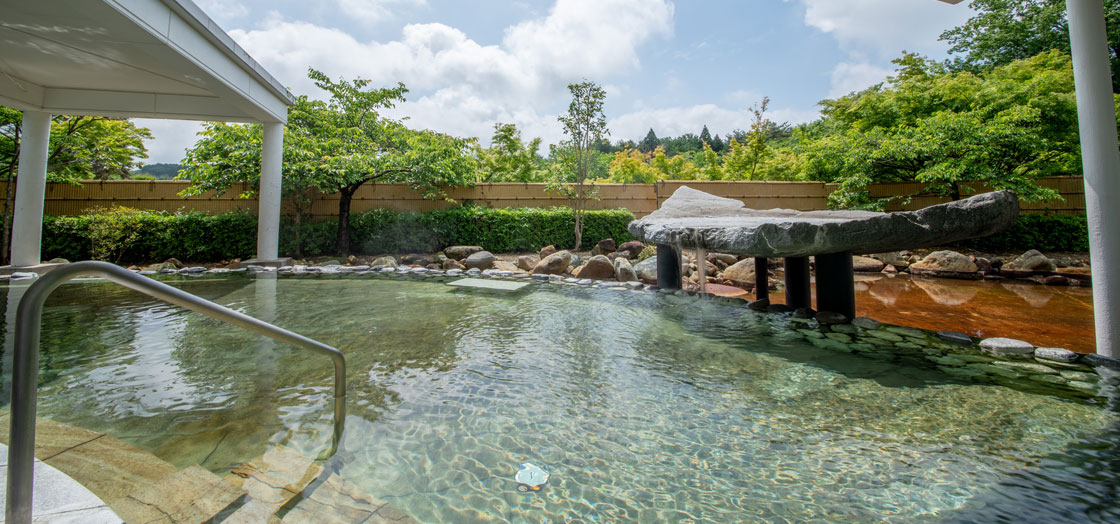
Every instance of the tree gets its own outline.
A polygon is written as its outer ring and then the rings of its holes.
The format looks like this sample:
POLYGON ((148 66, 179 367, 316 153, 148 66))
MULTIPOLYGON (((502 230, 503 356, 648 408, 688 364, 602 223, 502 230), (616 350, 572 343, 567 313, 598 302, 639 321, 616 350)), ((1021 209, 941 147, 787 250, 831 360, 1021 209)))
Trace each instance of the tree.
POLYGON ((575 223, 575 250, 581 249, 583 218, 588 200, 594 196, 594 185, 588 186, 587 181, 592 169, 596 153, 591 147, 609 134, 603 109, 605 91, 595 83, 586 80, 577 84, 569 84, 568 88, 573 96, 567 113, 558 117, 568 138, 558 150, 567 151, 563 154, 562 171, 567 171, 570 175, 565 179, 553 178, 550 188, 564 193, 572 204, 575 223))
POLYGON ((1070 56, 1054 50, 980 73, 944 71, 939 64, 910 55, 895 61, 901 68, 888 86, 881 85, 837 99, 822 101, 824 119, 802 133, 805 168, 812 179, 839 183, 830 201, 841 207, 883 208, 887 200, 871 200, 866 187, 872 182, 909 181, 924 182, 930 191, 958 200, 981 184, 996 189, 1014 189, 1025 202, 1056 198, 1056 193, 1037 184, 1036 179, 1047 176, 1080 174, 1080 152, 1070 56))
POLYGON ((706 144, 711 145, 713 140, 710 132, 707 126, 704 125, 699 137, 699 141, 706 144))
MULTIPOLYGON (((613 183, 632 184, 650 184, 656 182, 659 178, 659 171, 650 165, 650 156, 636 149, 627 149, 616 153, 609 166, 609 181, 613 183)), ((661 151, 663 157, 663 151, 659 146, 657 151, 661 151)))
MULTIPOLYGON (((370 80, 333 81, 319 71, 309 68, 309 77, 330 95, 329 102, 300 97, 289 111, 289 121, 285 133, 283 175, 285 188, 296 193, 313 189, 326 194, 339 193, 337 249, 343 256, 350 253, 350 205, 355 192, 365 183, 376 180, 408 184, 428 198, 442 197, 446 186, 466 185, 474 163, 468 152, 474 142, 426 130, 413 130, 378 113, 403 100, 407 90, 403 84, 390 88, 369 88, 370 80)), ((208 190, 225 191, 235 182, 259 183, 261 126, 220 124, 208 124, 194 149, 188 152, 182 177, 190 178, 193 184, 186 192, 195 195, 208 190)))
POLYGON ((637 148, 641 153, 650 153, 660 146, 660 141, 651 127, 647 134, 639 144, 637 148))
POLYGON ((735 138, 731 139, 730 148, 725 157, 724 163, 729 179, 741 179, 754 180, 759 179, 759 167, 770 153, 768 143, 772 124, 764 115, 768 107, 769 97, 763 97, 760 103, 749 108, 752 118, 750 129, 745 135, 742 144, 735 138))
MULTIPOLYGON (((101 180, 127 178, 147 155, 143 140, 153 138, 148 129, 136 126, 128 120, 93 116, 73 116, 57 115, 52 117, 47 162, 47 180, 55 182, 76 183, 80 180, 101 180)), ((22 112, 0 105, 0 177, 8 181, 3 207, 3 230, 0 236, 0 259, 7 263, 19 157, 22 135, 22 112)))
MULTIPOLYGON (((1070 45, 1066 12, 1066 0, 973 0, 969 7, 978 13, 961 26, 945 31, 939 38, 951 44, 950 53, 961 54, 950 63, 952 70, 983 71, 1055 49, 1070 54, 1070 45)), ((1120 4, 1120 0, 1104 0, 1113 75, 1113 91, 1120 94, 1120 4)))
POLYGON ((514 124, 495 123, 490 147, 479 149, 479 180, 486 182, 539 182, 538 167, 541 160, 537 152, 540 148, 541 138, 535 138, 526 144, 522 141, 521 134, 514 124))

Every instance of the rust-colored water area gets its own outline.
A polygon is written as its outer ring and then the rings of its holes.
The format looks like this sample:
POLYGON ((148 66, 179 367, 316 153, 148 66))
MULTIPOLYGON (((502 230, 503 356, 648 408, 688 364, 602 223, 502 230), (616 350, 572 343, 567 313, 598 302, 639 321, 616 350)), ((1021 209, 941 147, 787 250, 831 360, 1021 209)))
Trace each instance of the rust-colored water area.
MULTIPOLYGON (((882 322, 935 330, 957 331, 978 337, 1007 337, 1023 340, 1039 346, 1060 347, 1083 353, 1095 353, 1092 295, 1090 287, 1047 286, 1021 281, 978 281, 913 277, 907 275, 857 274, 855 280, 857 315, 869 317, 882 322)), ((776 303, 784 301, 783 291, 771 291, 771 300, 776 303)))

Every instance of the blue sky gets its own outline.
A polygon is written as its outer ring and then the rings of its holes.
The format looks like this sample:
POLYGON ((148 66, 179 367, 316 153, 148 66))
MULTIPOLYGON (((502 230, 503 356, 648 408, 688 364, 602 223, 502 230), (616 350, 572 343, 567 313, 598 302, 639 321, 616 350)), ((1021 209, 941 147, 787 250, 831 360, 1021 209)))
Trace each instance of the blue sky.
MULTIPOLYGON (((463 136, 477 136, 487 143, 495 122, 515 122, 526 138, 541 137, 550 144, 563 138, 556 116, 567 109, 567 84, 586 78, 604 86, 608 92, 605 108, 612 139, 641 139, 651 126, 660 137, 699 131, 704 125, 718 135, 749 127, 747 109, 767 95, 771 100, 769 117, 776 121, 804 122, 817 118, 817 102, 883 81, 903 49, 943 59, 948 46, 936 40, 941 32, 964 22, 972 14, 965 4, 952 5, 930 0, 513 0, 195 0, 214 20, 295 94, 323 96, 306 77, 307 67, 315 67, 333 77, 366 78, 386 87, 402 81, 412 90, 392 116, 409 118, 408 125, 463 136)), ((138 120, 153 130, 149 162, 178 162, 193 143, 199 124, 172 121, 138 120)))

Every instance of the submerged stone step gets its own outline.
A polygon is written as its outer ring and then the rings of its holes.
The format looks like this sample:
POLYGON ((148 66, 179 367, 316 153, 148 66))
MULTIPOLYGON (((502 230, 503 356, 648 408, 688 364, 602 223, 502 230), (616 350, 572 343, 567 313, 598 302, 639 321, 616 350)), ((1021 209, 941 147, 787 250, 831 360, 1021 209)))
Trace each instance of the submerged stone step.
POLYGON ((449 282, 446 284, 455 287, 482 290, 486 291, 509 292, 518 292, 530 284, 527 282, 521 282, 505 280, 499 280, 476 278, 466 278, 449 282))
POLYGON ((381 524, 387 523, 406 524, 416 523, 411 517, 386 503, 362 492, 353 484, 339 476, 332 474, 327 480, 317 487, 308 497, 303 499, 282 518, 281 522, 288 524, 345 524, 358 523, 381 524))
POLYGON ((248 492, 249 500, 222 522, 228 524, 245 524, 278 521, 274 514, 286 503, 304 491, 310 483, 318 477, 322 470, 321 465, 288 448, 280 446, 269 450, 262 455, 233 469, 225 478, 228 484, 248 492))
POLYGON ((200 523, 209 521, 222 511, 245 496, 245 492, 231 485, 202 467, 194 465, 180 471, 161 481, 150 484, 118 502, 118 513, 126 522, 161 523, 200 523))
MULTIPOLYGON (((36 421, 36 457, 72 478, 102 500, 126 523, 179 523, 208 521, 228 506, 244 496, 244 492, 230 485, 203 468, 194 466, 181 470, 150 453, 108 435, 41 418, 36 421)), ((0 441, 8 443, 8 414, 0 411, 0 441)))

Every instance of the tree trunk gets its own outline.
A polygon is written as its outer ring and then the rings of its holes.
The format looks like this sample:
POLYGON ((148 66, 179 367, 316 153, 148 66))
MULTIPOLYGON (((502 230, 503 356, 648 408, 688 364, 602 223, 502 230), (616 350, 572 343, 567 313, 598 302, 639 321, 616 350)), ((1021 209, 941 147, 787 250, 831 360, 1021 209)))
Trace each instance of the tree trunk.
POLYGON ((338 253, 342 256, 350 256, 350 227, 349 223, 351 202, 352 198, 358 187, 359 186, 349 186, 341 189, 340 194, 339 207, 338 226, 336 239, 337 249, 338 253))

